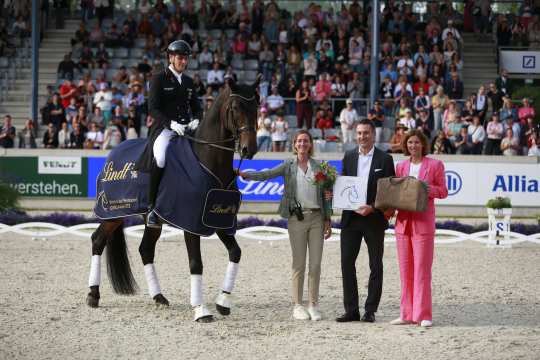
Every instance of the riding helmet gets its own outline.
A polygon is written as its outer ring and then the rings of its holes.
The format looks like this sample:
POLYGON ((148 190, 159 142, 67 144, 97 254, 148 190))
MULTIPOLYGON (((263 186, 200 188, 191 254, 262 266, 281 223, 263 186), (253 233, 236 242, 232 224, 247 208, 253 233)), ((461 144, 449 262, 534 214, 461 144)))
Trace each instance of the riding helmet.
POLYGON ((191 47, 186 41, 182 40, 176 40, 169 44, 167 51, 168 54, 174 54, 190 56, 192 54, 192 50, 191 47))

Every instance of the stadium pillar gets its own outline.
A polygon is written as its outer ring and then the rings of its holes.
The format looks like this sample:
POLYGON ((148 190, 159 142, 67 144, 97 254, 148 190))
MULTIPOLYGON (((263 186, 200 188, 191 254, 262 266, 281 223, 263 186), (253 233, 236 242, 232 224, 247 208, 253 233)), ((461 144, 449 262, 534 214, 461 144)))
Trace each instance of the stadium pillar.
POLYGON ((370 79, 370 108, 378 96, 378 85, 379 71, 378 67, 379 57, 379 11, 379 0, 372 0, 372 19, 371 44, 372 42, 371 51, 371 56, 370 79))
POLYGON ((40 31, 38 18, 39 6, 39 0, 32 0, 31 19, 32 17, 32 35, 31 39, 32 43, 31 50, 32 82, 32 87, 31 94, 32 98, 31 111, 31 117, 37 129, 38 121, 38 81, 39 59, 39 41, 40 37, 39 31, 40 31))

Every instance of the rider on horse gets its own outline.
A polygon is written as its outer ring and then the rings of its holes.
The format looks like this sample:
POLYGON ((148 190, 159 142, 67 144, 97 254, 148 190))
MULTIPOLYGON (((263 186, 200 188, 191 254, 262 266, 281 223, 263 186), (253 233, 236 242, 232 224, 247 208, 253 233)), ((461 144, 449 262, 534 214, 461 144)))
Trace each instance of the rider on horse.
POLYGON ((190 45, 185 40, 177 40, 168 45, 167 51, 169 66, 153 77, 150 84, 149 99, 149 114, 155 119, 149 130, 148 142, 141 157, 136 164, 136 168, 141 171, 150 172, 149 193, 149 212, 147 216, 147 227, 159 227, 159 219, 153 210, 155 205, 160 182, 165 168, 166 152, 170 139, 176 134, 183 135, 186 127, 192 130, 196 128, 202 114, 202 110, 194 84, 193 79, 184 73, 192 52, 190 45))

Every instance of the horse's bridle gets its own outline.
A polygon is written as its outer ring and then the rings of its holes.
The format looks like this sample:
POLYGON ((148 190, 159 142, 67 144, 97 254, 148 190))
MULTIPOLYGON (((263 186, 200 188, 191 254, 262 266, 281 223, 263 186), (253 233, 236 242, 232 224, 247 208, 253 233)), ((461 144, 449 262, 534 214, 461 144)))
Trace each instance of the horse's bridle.
MULTIPOLYGON (((228 121, 229 117, 228 115, 231 114, 232 121, 235 129, 236 129, 234 136, 223 140, 212 140, 214 141, 205 140, 193 137, 189 135, 183 135, 187 138, 202 145, 206 145, 223 150, 230 151, 234 153, 237 150, 233 147, 229 147, 221 145, 220 144, 238 140, 241 134, 245 132, 256 132, 255 126, 246 125, 238 128, 234 121, 233 110, 231 107, 231 101, 230 101, 225 110, 225 120, 228 121)), ((231 93, 228 98, 238 97, 247 102, 256 101, 255 95, 249 98, 243 96, 238 94, 231 93)))

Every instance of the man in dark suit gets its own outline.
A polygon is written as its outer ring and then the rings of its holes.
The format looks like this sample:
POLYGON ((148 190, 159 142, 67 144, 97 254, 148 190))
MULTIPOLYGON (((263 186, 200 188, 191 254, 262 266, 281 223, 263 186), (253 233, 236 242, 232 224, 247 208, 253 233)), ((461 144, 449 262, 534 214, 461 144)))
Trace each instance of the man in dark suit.
POLYGON ((450 99, 462 99, 463 97, 463 87, 464 89, 463 83, 459 78, 459 76, 457 72, 452 72, 451 75, 451 79, 448 81, 446 90, 448 95, 450 99))
POLYGON ((194 85, 193 79, 182 72, 186 69, 192 51, 190 45, 183 40, 176 40, 167 47, 169 66, 152 78, 150 86, 148 105, 149 114, 153 117, 154 121, 149 130, 148 141, 146 148, 137 163, 136 168, 141 171, 150 172, 149 193, 149 213, 147 217, 147 226, 152 227, 160 227, 159 220, 153 210, 164 168, 166 150, 170 140, 175 134, 183 135, 186 127, 194 129, 198 125, 198 120, 202 114, 202 109, 194 85))
POLYGON ((374 147, 375 137, 375 127, 369 119, 362 119, 356 127, 356 134, 359 147, 346 152, 342 164, 342 175, 368 178, 366 193, 366 205, 354 211, 348 210, 343 211, 341 223, 341 260, 343 284, 345 313, 335 320, 339 322, 359 321, 374 322, 381 296, 383 279, 383 267, 384 233, 388 226, 387 218, 391 213, 386 214, 373 206, 375 201, 378 179, 395 175, 394 165, 392 157, 386 153, 374 147), (362 237, 367 245, 369 256, 370 273, 367 298, 365 304, 365 314, 360 318, 358 289, 355 264, 360 248, 362 237))

